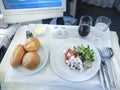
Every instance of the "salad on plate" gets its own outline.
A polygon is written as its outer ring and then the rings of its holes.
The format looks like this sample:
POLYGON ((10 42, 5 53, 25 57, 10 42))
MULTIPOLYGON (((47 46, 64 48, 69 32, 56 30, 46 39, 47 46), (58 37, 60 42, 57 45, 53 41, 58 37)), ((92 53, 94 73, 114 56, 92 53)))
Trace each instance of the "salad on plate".
POLYGON ((82 45, 77 46, 73 46, 73 48, 67 48, 69 49, 65 50, 64 54, 65 60, 66 65, 72 70, 79 71, 81 72, 88 69, 92 67, 94 60, 95 62, 94 56, 94 52, 90 47, 89 45, 86 46, 82 44, 82 45))

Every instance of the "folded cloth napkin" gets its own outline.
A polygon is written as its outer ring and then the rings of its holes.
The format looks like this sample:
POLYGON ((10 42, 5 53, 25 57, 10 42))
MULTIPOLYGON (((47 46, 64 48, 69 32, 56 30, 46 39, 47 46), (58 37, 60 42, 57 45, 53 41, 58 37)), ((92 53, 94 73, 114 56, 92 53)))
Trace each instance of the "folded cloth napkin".
MULTIPOLYGON (((97 90, 101 90, 100 86, 101 88, 99 77, 99 75, 97 74, 92 78, 86 81, 80 82, 71 82, 64 80, 58 76, 56 74, 52 69, 50 65, 49 59, 48 62, 46 66, 40 71, 34 74, 26 75, 22 75, 15 72, 13 68, 9 68, 6 74, 5 79, 5 83, 15 83, 30 84, 42 85, 49 86, 60 86, 71 87, 78 88, 82 90, 87 90, 88 88, 97 90), (87 84, 87 88, 86 86, 87 84)), ((115 57, 112 58, 115 60, 112 60, 114 64, 115 71, 118 73, 120 70, 119 71, 119 66, 117 64, 117 60, 116 62, 115 57)), ((45 43, 49 45, 50 43, 51 45, 52 40, 53 38, 50 39, 51 41, 45 42, 46 40, 46 38, 44 39, 45 38, 41 39, 41 43, 43 41, 45 43)), ((119 84, 120 80, 119 79, 119 74, 116 74, 117 83, 119 84)), ((111 42, 108 42, 110 43, 106 43, 110 45, 107 46, 111 46, 111 42)), ((91 38, 87 37, 89 38, 85 38, 89 40, 91 38)), ((110 38, 106 38, 109 40, 110 41, 110 38)), ((53 45, 56 43, 52 43, 53 45)), ((74 31, 74 26, 73 29, 74 31)), ((56 38, 55 40, 57 40, 56 38)))
POLYGON ((120 88, 120 77, 119 79, 120 75, 120 69, 117 61, 115 57, 112 58, 112 63, 115 75, 116 85, 117 83, 117 88, 120 88))
POLYGON ((117 34, 115 33, 117 32, 112 32, 112 30, 110 34, 109 30, 106 34, 106 35, 101 36, 102 39, 103 37, 102 41, 102 45, 98 45, 97 43, 96 47, 101 48, 101 49, 107 47, 111 47, 113 49, 114 53, 114 55, 111 59, 112 64, 115 75, 116 85, 117 83, 117 90, 119 88, 120 90, 120 77, 119 79, 120 71, 120 61, 118 60, 120 56, 120 49, 118 41, 119 41, 118 38, 117 34))
POLYGON ((120 59, 119 61, 120 53, 120 49, 118 41, 119 41, 117 36, 114 31, 113 33, 112 31, 111 35, 111 39, 110 37, 111 41, 115 41, 113 42, 114 43, 110 42, 114 52, 114 56, 112 58, 113 70, 114 68, 115 75, 116 79, 115 77, 117 84, 117 88, 119 88, 120 90, 120 77, 119 79, 120 75, 120 59))

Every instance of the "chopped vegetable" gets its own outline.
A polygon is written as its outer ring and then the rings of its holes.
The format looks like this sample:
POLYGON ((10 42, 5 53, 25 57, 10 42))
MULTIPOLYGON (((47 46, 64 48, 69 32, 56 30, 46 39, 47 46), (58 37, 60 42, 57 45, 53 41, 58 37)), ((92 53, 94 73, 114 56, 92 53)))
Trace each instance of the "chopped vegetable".
POLYGON ((89 45, 87 46, 82 45, 80 46, 75 46, 73 47, 75 52, 79 55, 80 55, 83 62, 86 60, 92 61, 93 63, 94 59, 94 53, 92 49, 90 49, 89 45))
POLYGON ((74 50, 68 49, 65 54, 65 60, 69 60, 73 55, 76 59, 77 54, 74 50))

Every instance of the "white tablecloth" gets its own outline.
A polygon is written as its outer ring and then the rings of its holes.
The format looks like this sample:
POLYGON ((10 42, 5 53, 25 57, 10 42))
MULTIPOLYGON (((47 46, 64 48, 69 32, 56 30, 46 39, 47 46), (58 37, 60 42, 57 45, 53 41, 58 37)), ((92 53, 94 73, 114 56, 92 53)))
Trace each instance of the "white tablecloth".
MULTIPOLYGON (((32 75, 25 76, 23 75, 19 75, 13 71, 10 67, 9 63, 10 57, 13 51, 13 49, 17 44, 22 43, 25 39, 25 31, 28 30, 28 26, 23 26, 19 28, 8 50, 4 58, 1 66, 4 67, 4 66, 2 66, 7 64, 7 66, 5 66, 6 67, 2 69, 2 74, 6 76, 4 77, 3 75, 1 80, 2 82, 2 89, 5 90, 27 90, 25 89, 34 90, 32 89, 39 90, 57 90, 61 89, 65 90, 67 89, 72 90, 76 89, 83 90, 93 89, 96 90, 102 90, 99 78, 99 76, 97 73, 94 77, 89 80, 82 82, 77 83, 75 82, 70 82, 62 79, 58 76, 56 74, 52 69, 50 65, 50 59, 48 59, 48 61, 45 67, 39 72, 32 75), (6 74, 5 72, 6 70, 6 74)), ((50 53, 55 44, 63 40, 63 38, 54 38, 51 33, 51 31, 57 26, 51 25, 44 25, 46 30, 46 33, 43 35, 38 37, 41 42, 41 44, 45 46, 48 49, 49 53, 50 53)), ((66 26, 65 29, 69 30, 70 34, 70 37, 74 37, 83 38, 81 37, 79 36, 77 31, 78 27, 76 26, 66 26)), ((102 45, 103 43, 105 44, 101 46, 111 46, 110 37, 110 33, 109 31, 105 33, 105 37, 101 37, 103 42, 102 45)), ((94 28, 93 28, 89 35, 89 36, 84 38, 92 43, 96 46, 98 45, 98 42, 94 42, 94 38, 93 34, 96 35, 96 32, 94 28)), ((115 45, 118 45, 118 38, 114 35, 116 35, 115 33, 111 33, 112 39, 113 42, 113 39, 116 44, 113 44, 113 49, 118 52, 119 52, 118 48, 120 47, 115 45)), ((115 70, 118 72, 116 76, 117 77, 119 77, 120 74, 119 66, 117 64, 119 63, 120 65, 120 62, 115 59, 120 57, 116 53, 115 56, 117 56, 112 59, 114 59, 113 63, 116 65, 115 70)), ((117 80, 118 85, 120 81, 120 79, 119 78, 117 80)), ((119 85, 117 86, 119 87, 119 85)))

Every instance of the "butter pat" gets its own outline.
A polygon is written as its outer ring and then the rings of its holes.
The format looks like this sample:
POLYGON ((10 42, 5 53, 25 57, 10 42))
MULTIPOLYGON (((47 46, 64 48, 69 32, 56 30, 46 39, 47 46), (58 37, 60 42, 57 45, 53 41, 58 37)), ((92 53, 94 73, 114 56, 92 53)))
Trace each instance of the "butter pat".
POLYGON ((42 34, 43 32, 44 31, 40 28, 36 28, 34 31, 35 34, 42 34))

